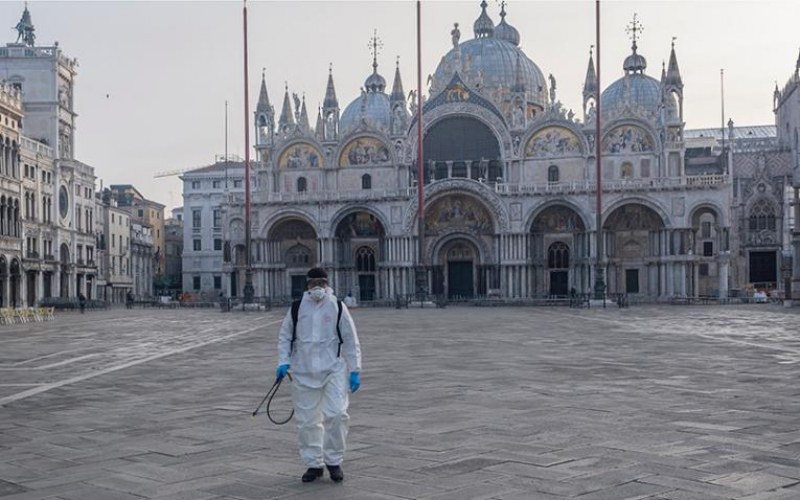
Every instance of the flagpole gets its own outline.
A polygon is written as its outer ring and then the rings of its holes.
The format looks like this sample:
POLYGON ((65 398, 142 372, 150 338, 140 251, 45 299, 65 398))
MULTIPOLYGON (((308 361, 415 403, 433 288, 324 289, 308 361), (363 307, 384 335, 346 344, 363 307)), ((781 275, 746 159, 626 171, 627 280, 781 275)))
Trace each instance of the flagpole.
POLYGON ((251 226, 250 171, 249 152, 250 148, 249 139, 249 118, 248 53, 247 18, 247 7, 246 0, 243 0, 243 7, 244 65, 244 124, 245 146, 245 156, 244 160, 245 168, 245 262, 246 266, 245 270, 244 299, 245 303, 253 303, 254 291, 252 278, 251 255, 251 226))
POLYGON ((421 48, 421 0, 417 0, 416 6, 417 36, 417 138, 417 180, 418 210, 417 214, 418 222, 418 252, 416 278, 416 290, 420 297, 420 304, 424 303, 424 298, 427 288, 427 276, 424 259, 424 199, 423 192, 424 188, 423 141, 423 100, 422 85, 421 48))
POLYGON ((602 204, 602 173, 601 150, 601 72, 600 17, 600 0, 596 0, 596 79, 597 89, 595 123, 595 146, 596 168, 596 254, 594 296, 596 300, 604 300, 606 289, 603 262, 602 204))

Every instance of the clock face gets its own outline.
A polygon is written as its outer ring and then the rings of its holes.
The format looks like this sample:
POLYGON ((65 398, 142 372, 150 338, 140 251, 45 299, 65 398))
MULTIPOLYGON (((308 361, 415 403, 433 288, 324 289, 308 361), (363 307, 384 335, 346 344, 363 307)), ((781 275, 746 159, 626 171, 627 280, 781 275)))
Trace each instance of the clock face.
POLYGON ((69 198, 67 188, 61 185, 59 192, 59 213, 62 218, 66 218, 68 213, 69 203, 69 198))

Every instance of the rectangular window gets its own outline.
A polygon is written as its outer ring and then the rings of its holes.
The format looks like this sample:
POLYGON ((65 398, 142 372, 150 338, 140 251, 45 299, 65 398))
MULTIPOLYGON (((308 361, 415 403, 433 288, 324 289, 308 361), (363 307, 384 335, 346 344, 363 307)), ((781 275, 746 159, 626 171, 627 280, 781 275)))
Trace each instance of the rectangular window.
POLYGON ((216 207, 213 211, 213 228, 221 228, 221 209, 217 208, 216 207))
POLYGON ((196 190, 200 189, 200 185, 201 185, 200 181, 192 181, 191 186, 192 189, 196 190))
POLYGON ((242 181, 240 180, 234 180, 233 183, 234 188, 238 188, 242 187, 242 181))
POLYGON ((114 223, 115 223, 115 214, 112 213, 111 216, 111 222, 114 223))
POLYGON ((143 217, 144 211, 142 209, 138 209, 138 217, 141 218, 143 217))
POLYGON ((201 228, 201 210, 199 209, 193 209, 192 212, 192 228, 197 229, 201 228))
POLYGON ((713 242, 704 242, 703 245, 703 256, 708 257, 714 256, 713 255, 713 242))
POLYGON ((193 242, 193 250, 196 251, 201 251, 202 247, 201 246, 201 240, 199 239, 194 239, 193 242))
POLYGON ((201 277, 199 276, 193 276, 193 289, 196 290, 200 290, 201 286, 201 277))
POLYGON ((214 241, 214 249, 215 251, 219 251, 222 250, 222 239, 219 238, 215 238, 214 241))
POLYGON ((222 283, 221 276, 214 276, 214 289, 220 290, 222 287, 222 283))
POLYGON ((215 188, 220 188, 221 186, 221 181, 217 180, 214 180, 212 183, 212 187, 215 188))

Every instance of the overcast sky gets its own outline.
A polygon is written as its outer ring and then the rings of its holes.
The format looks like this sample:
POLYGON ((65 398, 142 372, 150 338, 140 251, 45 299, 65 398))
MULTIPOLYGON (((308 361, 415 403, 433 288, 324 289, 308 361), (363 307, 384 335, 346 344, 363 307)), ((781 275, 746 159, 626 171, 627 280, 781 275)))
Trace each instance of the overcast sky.
MULTIPOLYGON (((132 183, 147 197, 171 207, 181 206, 181 186, 177 176, 153 179, 154 173, 208 165, 224 150, 225 100, 229 100, 229 153, 244 155, 242 12, 241 1, 28 2, 39 46, 58 41, 65 55, 79 59, 75 98, 77 114, 76 158, 93 166, 102 183, 132 183)), ((648 62, 646 73, 658 79, 673 36, 685 87, 684 111, 687 129, 720 126, 720 69, 724 67, 725 115, 739 125, 773 124, 772 95, 776 80, 781 88, 793 72, 800 47, 800 2, 759 0, 745 1, 607 1, 602 2, 602 88, 622 76, 622 62, 631 49, 625 29, 636 12, 644 28, 638 46, 648 62)), ((255 108, 263 67, 272 104, 279 111, 287 81, 290 92, 305 93, 312 127, 324 93, 329 64, 333 64, 333 74, 341 110, 359 95, 359 89, 371 71, 372 56, 368 47, 374 29, 384 45, 378 56, 379 71, 391 85, 397 55, 406 92, 416 86, 416 3, 412 1, 248 1, 250 68, 250 107, 255 108)), ((590 47, 595 41, 595 2, 590 0, 508 1, 506 21, 520 30, 522 50, 544 73, 556 76, 558 99, 580 115, 582 86, 590 47)), ((480 13, 479 1, 441 1, 423 1, 423 83, 452 45, 450 33, 454 22, 460 22, 462 42, 473 38, 472 25, 480 13)), ((0 3, 0 15, 8 28, 5 42, 16 41, 15 27, 25 3, 5 0, 0 3)), ((487 11, 495 23, 499 22, 500 2, 491 0, 487 11)))

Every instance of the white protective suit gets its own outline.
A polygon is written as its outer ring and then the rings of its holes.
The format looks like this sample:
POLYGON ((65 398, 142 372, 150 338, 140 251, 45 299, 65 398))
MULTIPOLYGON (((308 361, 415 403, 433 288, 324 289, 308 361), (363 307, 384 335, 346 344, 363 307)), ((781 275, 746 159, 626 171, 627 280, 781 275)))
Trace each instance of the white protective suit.
POLYGON ((339 342, 336 327, 338 312, 337 299, 330 288, 326 288, 326 296, 319 302, 314 301, 307 290, 303 295, 299 309, 294 348, 290 358, 290 348, 293 325, 290 308, 280 328, 278 345, 279 365, 290 364, 294 381, 293 398, 301 458, 307 467, 321 468, 325 465, 341 465, 346 445, 349 417, 347 413, 349 384, 348 377, 350 372, 361 371, 361 361, 360 346, 355 326, 346 305, 342 304, 342 313, 339 325, 342 337, 341 356, 337 357, 339 342))

